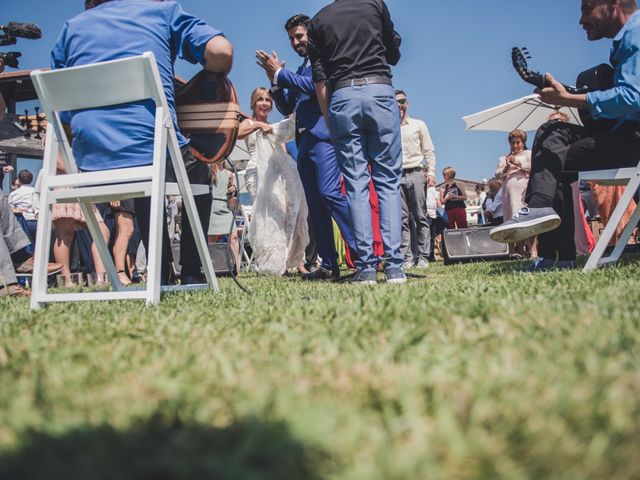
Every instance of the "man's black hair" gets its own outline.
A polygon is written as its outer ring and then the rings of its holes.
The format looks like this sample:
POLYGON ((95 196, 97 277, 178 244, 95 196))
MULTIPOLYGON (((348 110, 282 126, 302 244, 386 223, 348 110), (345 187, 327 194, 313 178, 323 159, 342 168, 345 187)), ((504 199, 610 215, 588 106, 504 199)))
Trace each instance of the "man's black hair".
POLYGON ((288 31, 293 28, 299 26, 303 26, 307 29, 311 18, 306 15, 302 14, 297 14, 292 17, 286 21, 285 26, 285 31, 289 32, 288 31))
POLYGON ((19 172, 17 177, 21 184, 24 185, 29 185, 32 183, 33 179, 33 174, 28 170, 24 169, 19 172))
POLYGON ((87 10, 95 7, 103 3, 105 3, 112 0, 85 0, 85 10, 87 10))

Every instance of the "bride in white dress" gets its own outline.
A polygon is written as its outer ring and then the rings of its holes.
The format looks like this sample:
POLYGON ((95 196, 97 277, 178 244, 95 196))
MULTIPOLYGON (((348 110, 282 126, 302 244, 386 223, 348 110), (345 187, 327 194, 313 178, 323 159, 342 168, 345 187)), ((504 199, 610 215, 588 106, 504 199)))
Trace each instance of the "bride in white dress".
POLYGON ((275 124, 268 124, 268 117, 273 105, 267 88, 258 88, 252 93, 251 100, 252 117, 240 123, 239 138, 245 140, 250 157, 245 176, 247 180, 247 188, 254 202, 249 230, 249 239, 257 272, 270 275, 282 275, 290 268, 299 267, 303 264, 305 249, 309 242, 307 217, 308 211, 303 188, 297 169, 296 163, 286 151, 283 144, 295 138, 295 123, 292 117, 275 124))

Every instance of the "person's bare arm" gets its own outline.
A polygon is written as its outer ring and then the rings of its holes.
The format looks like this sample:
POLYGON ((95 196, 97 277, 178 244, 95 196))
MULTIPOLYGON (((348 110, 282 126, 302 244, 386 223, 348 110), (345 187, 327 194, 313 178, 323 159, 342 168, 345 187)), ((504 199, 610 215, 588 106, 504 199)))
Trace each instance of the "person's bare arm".
POLYGON ((238 131, 238 139, 242 140, 248 136, 256 130, 260 130, 264 133, 272 133, 273 129, 272 125, 254 120, 246 119, 240 123, 238 131))
POLYGON ((223 36, 217 35, 208 42, 205 49, 204 60, 204 68, 209 71, 219 73, 227 74, 231 71, 233 60, 233 47, 230 41, 223 36))

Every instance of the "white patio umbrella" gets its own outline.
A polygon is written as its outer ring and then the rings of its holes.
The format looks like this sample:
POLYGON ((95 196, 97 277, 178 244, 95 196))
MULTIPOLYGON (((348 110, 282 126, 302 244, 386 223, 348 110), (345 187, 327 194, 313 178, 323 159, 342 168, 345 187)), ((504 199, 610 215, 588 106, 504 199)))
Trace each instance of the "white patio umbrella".
POLYGON ((569 118, 570 123, 582 125, 577 109, 571 108, 554 106, 541 102, 537 93, 527 96, 462 118, 466 123, 466 130, 479 130, 502 131, 508 132, 517 129, 528 131, 536 130, 541 125, 547 121, 549 115, 555 111, 564 112, 569 118))

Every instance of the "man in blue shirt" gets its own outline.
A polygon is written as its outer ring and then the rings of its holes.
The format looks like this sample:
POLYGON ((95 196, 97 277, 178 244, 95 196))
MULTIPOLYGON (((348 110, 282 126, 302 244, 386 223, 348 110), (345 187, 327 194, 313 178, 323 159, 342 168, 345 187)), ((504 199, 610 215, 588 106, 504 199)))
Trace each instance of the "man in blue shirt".
POLYGON ((531 271, 543 271, 553 268, 575 268, 576 253, 574 234, 575 229, 571 185, 577 171, 636 166, 640 160, 640 14, 637 10, 636 0, 582 0, 580 23, 585 30, 590 41, 606 38, 613 38, 610 61, 614 69, 614 85, 610 89, 583 94, 571 94, 549 74, 545 77, 550 86, 536 91, 545 103, 589 110, 594 119, 609 119, 615 122, 613 129, 601 129, 594 127, 584 127, 556 121, 546 123, 538 130, 532 152, 532 168, 526 198, 528 206, 522 209, 511 219, 490 232, 494 240, 508 243, 515 242, 538 235, 538 258, 527 268, 531 271))
POLYGON ((323 260, 319 269, 302 276, 308 280, 338 279, 339 275, 338 256, 334 240, 332 216, 338 226, 348 247, 354 253, 356 249, 346 197, 342 193, 340 183, 341 176, 335 152, 318 102, 312 77, 312 71, 307 54, 307 31, 310 18, 305 15, 299 14, 288 19, 285 25, 292 47, 304 61, 295 74, 282 67, 275 53, 271 55, 261 50, 257 52, 258 62, 265 70, 273 86, 271 92, 275 105, 282 114, 287 116, 295 113, 296 126, 297 164, 309 209, 309 218, 318 253, 323 260))
MULTIPOLYGON (((174 1, 138 0, 85 0, 86 11, 67 21, 52 52, 52 68, 64 68, 124 58, 150 51, 154 52, 190 182, 200 184, 210 184, 211 173, 207 165, 196 160, 188 148, 188 141, 179 131, 175 114, 174 63, 177 57, 203 65, 205 69, 215 72, 228 73, 231 67, 233 52, 230 42, 223 37, 221 32, 182 10, 180 4, 174 1)), ((74 155, 79 168, 84 171, 89 171, 148 165, 152 162, 155 105, 150 99, 126 105, 72 112, 69 116, 74 155)), ((198 283, 203 281, 200 261, 189 222, 183 213, 181 247, 182 283, 198 283)), ((148 247, 148 223, 150 202, 148 198, 136 199, 135 206, 144 243, 148 247)), ((195 199, 203 231, 207 231, 211 205, 211 195, 199 195, 195 199)), ((163 244, 162 282, 168 282, 170 250, 167 233, 163 244)), ((172 168, 168 168, 167 179, 171 182, 173 175, 172 168)))

